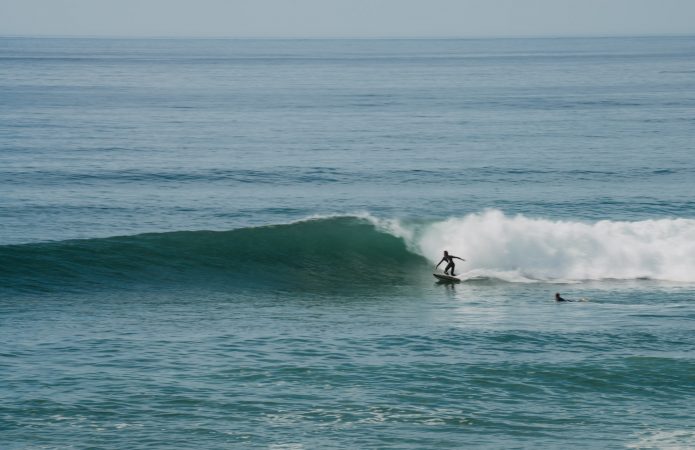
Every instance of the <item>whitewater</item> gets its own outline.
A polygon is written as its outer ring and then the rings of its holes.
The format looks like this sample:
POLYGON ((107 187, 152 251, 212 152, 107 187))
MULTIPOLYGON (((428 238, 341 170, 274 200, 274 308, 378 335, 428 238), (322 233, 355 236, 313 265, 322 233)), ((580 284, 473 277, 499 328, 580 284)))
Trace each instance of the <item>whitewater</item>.
POLYGON ((488 276, 508 281, 566 281, 651 279, 669 281, 695 282, 695 219, 665 219, 629 222, 604 220, 596 222, 562 221, 527 217, 523 215, 507 216, 501 211, 490 210, 479 214, 473 214, 460 218, 453 218, 410 229, 399 226, 395 229, 403 230, 408 247, 432 261, 439 260, 442 249, 449 249, 456 254, 466 255, 467 262, 465 275, 488 276))
POLYGON ((0 447, 4 449, 54 448, 135 449, 456 449, 460 448, 693 449, 695 406, 695 120, 695 38, 673 37, 574 39, 381 40, 61 39, 0 38, 0 357, 0 447), (461 283, 440 283, 431 276, 445 249, 467 260, 455 264, 461 283))

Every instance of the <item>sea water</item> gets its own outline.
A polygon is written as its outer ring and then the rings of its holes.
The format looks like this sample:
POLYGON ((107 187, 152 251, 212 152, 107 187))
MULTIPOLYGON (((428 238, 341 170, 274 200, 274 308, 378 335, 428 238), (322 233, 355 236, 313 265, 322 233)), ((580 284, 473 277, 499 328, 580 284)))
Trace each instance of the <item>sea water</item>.
POLYGON ((695 449, 695 37, 645 38, 438 40, 234 40, 0 39, 0 447, 4 449, 67 448, 113 449, 516 448, 695 449), (438 284, 431 274, 444 249, 467 260, 457 262, 460 284, 438 284), (574 302, 555 303, 556 291, 574 302))

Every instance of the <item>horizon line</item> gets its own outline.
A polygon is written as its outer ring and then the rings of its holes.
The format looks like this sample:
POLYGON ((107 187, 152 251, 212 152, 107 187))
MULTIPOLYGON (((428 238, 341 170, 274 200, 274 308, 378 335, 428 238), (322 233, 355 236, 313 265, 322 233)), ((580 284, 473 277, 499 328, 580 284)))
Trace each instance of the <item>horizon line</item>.
POLYGON ((350 36, 346 35, 308 36, 281 35, 271 36, 241 35, 237 36, 227 35, 89 35, 85 34, 75 35, 23 34, 0 34, 0 39, 87 39, 142 40, 146 39, 159 40, 467 40, 520 39, 597 39, 620 38, 660 38, 695 37, 695 33, 647 33, 643 34, 571 34, 563 35, 559 34, 521 35, 470 35, 412 36, 350 36))

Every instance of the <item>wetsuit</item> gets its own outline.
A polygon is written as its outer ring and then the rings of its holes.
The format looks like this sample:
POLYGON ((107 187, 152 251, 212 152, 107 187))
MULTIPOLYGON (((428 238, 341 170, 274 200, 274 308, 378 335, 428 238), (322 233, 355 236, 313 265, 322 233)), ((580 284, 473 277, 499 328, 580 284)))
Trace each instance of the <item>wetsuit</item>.
POLYGON ((451 269, 451 275, 453 276, 455 275, 454 271, 455 267, 454 259, 451 255, 447 255, 449 256, 442 258, 448 263, 444 270, 444 274, 448 273, 449 269, 451 269))
POLYGON ((436 268, 438 268, 441 263, 446 261, 447 265, 444 271, 445 274, 448 274, 449 269, 451 269, 451 276, 455 276, 454 270, 455 268, 454 259, 459 259, 463 261, 465 261, 465 259, 451 255, 445 252, 445 254, 437 265, 436 268))

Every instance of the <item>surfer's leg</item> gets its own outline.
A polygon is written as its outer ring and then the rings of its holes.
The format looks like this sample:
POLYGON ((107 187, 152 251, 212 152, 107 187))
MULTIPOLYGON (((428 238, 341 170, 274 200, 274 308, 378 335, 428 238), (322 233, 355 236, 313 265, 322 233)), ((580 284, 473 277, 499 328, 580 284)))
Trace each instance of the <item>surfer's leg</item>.
POLYGON ((449 269, 451 269, 451 273, 452 277, 454 275, 454 271, 455 265, 453 262, 449 262, 446 267, 444 273, 447 274, 448 274, 449 269))

